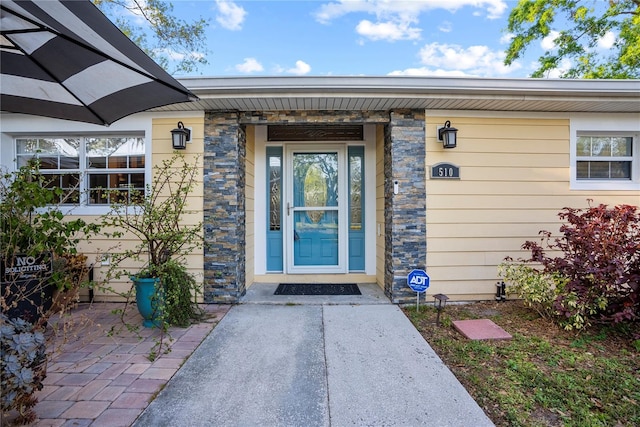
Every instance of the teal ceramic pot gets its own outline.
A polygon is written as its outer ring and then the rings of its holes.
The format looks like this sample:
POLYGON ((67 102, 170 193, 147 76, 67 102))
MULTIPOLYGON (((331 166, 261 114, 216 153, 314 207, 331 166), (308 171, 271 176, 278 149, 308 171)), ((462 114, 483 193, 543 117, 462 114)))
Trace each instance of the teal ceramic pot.
POLYGON ((143 326, 148 328, 161 326, 160 311, 160 302, 161 294, 156 291, 159 278, 139 278, 134 276, 130 278, 134 282, 136 293, 136 301, 138 309, 143 319, 143 326))

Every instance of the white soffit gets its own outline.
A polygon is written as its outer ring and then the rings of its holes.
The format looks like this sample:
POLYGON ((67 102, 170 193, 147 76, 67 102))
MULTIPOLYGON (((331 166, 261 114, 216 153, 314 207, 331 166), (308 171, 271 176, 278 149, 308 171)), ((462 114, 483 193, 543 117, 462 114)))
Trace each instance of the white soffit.
POLYGON ((218 110, 247 111, 301 110, 349 110, 382 111, 405 108, 432 110, 505 111, 640 113, 640 80, 581 80, 559 79, 497 79, 475 78, 401 77, 268 77, 188 78, 178 80, 199 97, 199 101, 176 104, 158 108, 152 111, 214 111, 218 110))

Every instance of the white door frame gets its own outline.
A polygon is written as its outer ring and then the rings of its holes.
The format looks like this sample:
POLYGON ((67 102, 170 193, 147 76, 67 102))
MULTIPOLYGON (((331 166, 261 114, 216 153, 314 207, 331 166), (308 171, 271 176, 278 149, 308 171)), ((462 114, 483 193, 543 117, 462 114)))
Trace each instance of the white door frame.
POLYGON ((313 145, 307 144, 284 144, 284 169, 283 192, 284 202, 283 206, 284 222, 283 238, 285 273, 292 274, 346 273, 348 266, 348 203, 347 196, 348 192, 346 144, 324 143, 314 143, 313 145), (325 266, 321 265, 313 266, 296 266, 294 262, 294 250, 293 239, 294 217, 293 212, 297 209, 293 204, 293 153, 306 153, 337 153, 338 160, 338 265, 325 266))

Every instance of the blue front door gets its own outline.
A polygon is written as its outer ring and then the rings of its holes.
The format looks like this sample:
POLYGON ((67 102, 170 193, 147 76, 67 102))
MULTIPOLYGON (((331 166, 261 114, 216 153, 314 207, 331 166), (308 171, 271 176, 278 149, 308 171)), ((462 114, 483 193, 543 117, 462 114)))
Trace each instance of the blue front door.
POLYGON ((303 273, 324 272, 345 272, 346 258, 346 244, 345 239, 346 231, 344 205, 345 181, 344 148, 321 150, 311 150, 307 147, 299 149, 292 148, 289 152, 290 172, 290 188, 289 199, 286 206, 288 224, 289 254, 288 259, 290 271, 303 273))

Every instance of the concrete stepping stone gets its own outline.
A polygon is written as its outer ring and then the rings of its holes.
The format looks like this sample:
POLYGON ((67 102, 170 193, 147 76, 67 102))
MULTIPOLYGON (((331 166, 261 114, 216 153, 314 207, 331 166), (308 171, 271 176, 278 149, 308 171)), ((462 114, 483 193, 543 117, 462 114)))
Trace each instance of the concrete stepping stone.
POLYGON ((465 320, 453 321, 454 328, 467 338, 473 340, 508 340, 512 338, 512 336, 499 326, 489 319, 474 319, 472 320, 465 320))

